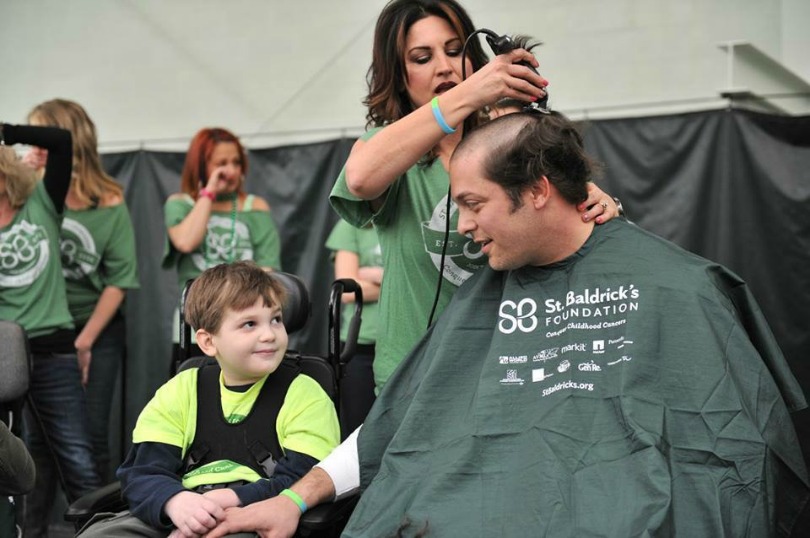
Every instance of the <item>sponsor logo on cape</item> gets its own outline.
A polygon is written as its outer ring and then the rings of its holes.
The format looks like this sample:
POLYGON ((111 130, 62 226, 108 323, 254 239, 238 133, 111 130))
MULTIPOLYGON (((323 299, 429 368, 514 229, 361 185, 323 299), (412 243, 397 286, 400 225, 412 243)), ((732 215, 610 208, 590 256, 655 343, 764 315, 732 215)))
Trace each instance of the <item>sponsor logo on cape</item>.
POLYGON ((580 383, 569 380, 570 381, 563 381, 555 384, 542 390, 541 396, 545 397, 558 391, 566 389, 573 390, 580 390, 593 391, 594 387, 593 383, 580 383))
POLYGON ((555 347, 543 350, 534 355, 532 359, 533 362, 544 362, 551 359, 558 357, 559 348, 555 347))
POLYGON ((500 380, 500 385, 523 385, 525 381, 524 379, 519 377, 518 370, 514 369, 507 369, 505 377, 500 380))
POLYGON ((607 366, 613 366, 620 363, 624 362, 628 362, 632 360, 632 357, 626 355, 622 355, 619 359, 615 360, 616 361, 606 362, 607 366))
MULTIPOLYGON (((506 299, 501 302, 499 310, 498 330, 503 334, 511 334, 517 331, 524 333, 532 333, 542 325, 546 328, 545 337, 550 338, 558 337, 570 330, 598 330, 618 327, 627 323, 627 314, 639 310, 638 299, 642 293, 633 285, 620 285, 616 290, 610 287, 603 289, 597 286, 594 290, 588 289, 578 293, 573 291, 567 292, 562 300, 550 298, 543 302, 544 315, 540 315, 540 307, 534 298, 528 297, 521 299, 506 299)), ((578 347, 571 350, 582 351, 578 347)))
POLYGON ((525 298, 517 302, 509 300, 505 300, 500 304, 498 330, 504 334, 511 334, 518 330, 524 333, 529 333, 535 330, 538 325, 538 319, 536 315, 537 309, 537 304, 532 298, 525 298))
POLYGON ((528 356, 526 355, 515 356, 505 355, 501 355, 499 358, 499 364, 522 364, 528 362, 528 356))
POLYGON ((593 361, 591 361, 584 363, 580 363, 577 370, 585 372, 598 372, 603 371, 601 367, 593 361))
POLYGON ((537 369, 532 369, 532 382, 540 382, 554 375, 553 373, 546 374, 544 368, 537 369))

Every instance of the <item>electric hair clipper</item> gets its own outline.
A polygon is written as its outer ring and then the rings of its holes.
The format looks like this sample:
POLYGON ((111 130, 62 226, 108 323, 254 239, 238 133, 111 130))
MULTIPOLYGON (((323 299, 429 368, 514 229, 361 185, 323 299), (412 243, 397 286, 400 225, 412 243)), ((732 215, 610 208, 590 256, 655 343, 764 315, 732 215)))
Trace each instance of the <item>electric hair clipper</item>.
MULTIPOLYGON (((486 39, 495 55, 505 54, 523 45, 508 35, 499 36, 493 32, 485 29, 480 30, 485 33, 486 39)), ((548 114, 550 112, 548 108, 548 100, 549 96, 548 91, 544 89, 546 95, 541 99, 527 104, 524 108, 525 111, 534 111, 548 114)), ((535 68, 529 63, 525 61, 521 61, 516 63, 530 68, 534 72, 539 74, 535 68)), ((524 37, 521 41, 525 41, 524 37)))

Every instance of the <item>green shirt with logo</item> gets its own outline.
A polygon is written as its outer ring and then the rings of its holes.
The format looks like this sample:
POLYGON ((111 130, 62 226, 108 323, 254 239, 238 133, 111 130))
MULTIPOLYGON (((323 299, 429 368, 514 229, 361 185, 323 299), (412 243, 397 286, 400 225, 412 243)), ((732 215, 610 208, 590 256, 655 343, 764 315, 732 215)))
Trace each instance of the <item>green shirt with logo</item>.
POLYGON ((72 329, 74 325, 68 307, 59 254, 59 228, 61 219, 46 191, 44 184, 39 182, 32 194, 8 225, 0 229, 0 319, 14 321, 21 325, 30 338, 48 335, 60 329, 72 329))
MULTIPOLYGON (((360 267, 382 267, 382 256, 381 249, 375 229, 370 225, 358 229, 343 220, 339 220, 335 225, 326 242, 326 247, 334 251, 342 250, 354 253, 358 256, 360 267)), ((368 345, 376 343, 378 329, 379 303, 375 302, 364 302, 362 312, 362 322, 359 330, 358 343, 368 345)), ((341 339, 345 342, 348 334, 349 322, 354 314, 355 308, 354 304, 345 304, 342 311, 341 339)))
MULTIPOLYGON (((278 230, 269 212, 252 209, 254 195, 248 195, 241 211, 236 212, 234 221, 230 211, 211 211, 204 240, 194 252, 187 254, 181 253, 173 247, 167 238, 163 262, 163 268, 177 267, 179 285, 181 289, 189 279, 194 279, 206 269, 222 263, 228 263, 239 260, 252 260, 262 267, 270 267, 277 271, 281 269, 280 253, 281 245, 278 230)), ((168 199, 164 207, 166 228, 170 228, 180 223, 190 213, 194 206, 194 200, 188 195, 168 199)))
MULTIPOLYGON (((373 221, 382 249, 385 272, 379 304, 380 312, 380 324, 375 354, 374 371, 377 388, 382 387, 397 366, 425 332, 439 281, 439 270, 447 220, 449 177, 440 160, 436 160, 429 165, 416 164, 392 184, 386 192, 383 205, 375 215, 368 201, 361 200, 351 194, 346 184, 345 169, 340 174, 330 196, 330 203, 341 217, 354 226, 361 227, 373 221)), ((487 262, 479 246, 467 238, 457 233, 457 206, 450 202, 450 232, 437 311, 437 315, 443 311, 458 286, 487 262)), ((363 135, 362 140, 368 140, 381 129, 375 129, 363 135)))
MULTIPOLYGON (((339 443, 340 435, 334 404, 317 382, 305 375, 298 375, 289 387, 275 425, 277 436, 282 449, 300 452, 321 460, 339 443)), ((133 434, 133 443, 155 442, 181 447, 183 459, 195 436, 197 407, 197 369, 189 369, 179 373, 158 389, 154 396, 139 415, 133 434)), ((203 485, 241 481, 254 482, 261 478, 254 470, 227 460, 220 460, 194 469, 182 478, 183 486, 190 489, 203 485)), ((229 423, 239 423, 248 415, 266 380, 266 376, 244 392, 229 390, 224 384, 220 372, 220 396, 223 415, 229 423)))
POLYGON ((126 204, 122 203, 117 205, 77 211, 66 210, 61 229, 61 257, 69 307, 74 320, 78 324, 84 324, 92 314, 104 287, 111 286, 123 289, 134 289, 139 287, 133 227, 126 204))
POLYGON ((777 529, 789 529, 810 495, 808 474, 789 412, 806 407, 805 398, 746 284, 727 269, 685 251, 619 218, 595 228, 583 247, 560 263, 505 272, 484 268, 463 285, 429 333, 406 358, 379 395, 358 437, 363 494, 342 536, 393 536, 406 520, 414 530, 428 527, 431 536, 499 537, 666 536, 777 536, 777 529))

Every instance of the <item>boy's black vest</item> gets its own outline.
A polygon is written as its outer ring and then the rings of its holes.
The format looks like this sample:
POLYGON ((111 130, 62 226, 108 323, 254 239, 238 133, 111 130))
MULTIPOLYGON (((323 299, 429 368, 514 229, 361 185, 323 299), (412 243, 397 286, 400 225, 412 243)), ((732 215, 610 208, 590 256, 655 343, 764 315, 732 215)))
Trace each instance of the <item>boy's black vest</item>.
POLYGON ((261 476, 270 477, 277 462, 283 455, 276 431, 276 422, 289 386, 301 370, 296 366, 284 362, 268 377, 247 417, 238 424, 228 423, 225 419, 221 406, 219 379, 220 369, 217 363, 198 368, 196 429, 194 439, 187 452, 181 476, 203 465, 220 460, 229 460, 251 468, 261 476))

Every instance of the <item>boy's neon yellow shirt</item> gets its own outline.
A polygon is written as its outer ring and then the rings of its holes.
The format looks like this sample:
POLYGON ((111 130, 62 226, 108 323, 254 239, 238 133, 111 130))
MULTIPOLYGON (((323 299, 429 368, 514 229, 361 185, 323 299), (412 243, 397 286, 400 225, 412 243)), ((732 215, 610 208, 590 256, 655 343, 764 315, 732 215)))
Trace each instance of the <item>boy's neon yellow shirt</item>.
MULTIPOLYGON (((284 451, 291 450, 309 455, 321 461, 340 441, 339 425, 333 402, 316 381, 305 375, 298 375, 290 385, 275 425, 279 443, 284 451)), ((191 369, 179 373, 158 389, 139 417, 133 433, 133 443, 156 442, 180 447, 183 459, 195 436, 197 412, 197 369, 191 369)), ((190 489, 203 485, 235 482, 241 480, 252 482, 263 478, 252 469, 228 460, 221 460, 199 467, 182 477, 183 486, 190 489)), ((266 376, 243 393, 225 388, 221 372, 219 382, 223 413, 228 422, 238 423, 248 415, 267 378, 266 376)))

